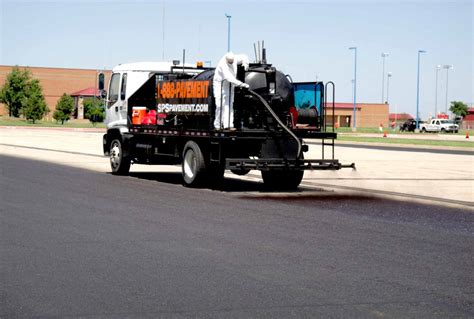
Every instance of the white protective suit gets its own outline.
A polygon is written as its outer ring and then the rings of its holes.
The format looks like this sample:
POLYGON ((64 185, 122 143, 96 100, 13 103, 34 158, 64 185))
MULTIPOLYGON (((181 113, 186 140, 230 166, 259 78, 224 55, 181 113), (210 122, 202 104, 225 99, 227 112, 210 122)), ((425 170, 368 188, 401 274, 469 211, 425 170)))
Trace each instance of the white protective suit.
POLYGON ((234 55, 231 51, 221 58, 215 70, 213 81, 213 92, 214 92, 216 108, 214 124, 214 129, 222 129, 233 128, 234 114, 233 110, 234 90, 234 86, 249 88, 249 85, 239 81, 236 77, 237 69, 237 65, 242 64, 246 70, 248 70, 249 62, 249 58, 244 54, 234 55))

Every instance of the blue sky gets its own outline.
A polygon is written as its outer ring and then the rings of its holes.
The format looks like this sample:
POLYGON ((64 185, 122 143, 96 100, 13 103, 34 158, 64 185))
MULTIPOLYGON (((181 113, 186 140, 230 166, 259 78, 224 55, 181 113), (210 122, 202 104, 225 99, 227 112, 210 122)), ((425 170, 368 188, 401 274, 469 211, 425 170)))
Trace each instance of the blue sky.
MULTIPOLYGON (((469 103, 474 103, 473 71, 474 37, 473 25, 474 9, 473 0, 432 1, 428 0, 398 1, 385 0, 373 1, 280 1, 276 0, 246 1, 197 1, 173 0, 140 1, 122 0, 20 1, 0 0, 0 64, 54 67, 68 67, 98 69, 111 68, 118 63, 161 60, 164 46, 165 60, 182 59, 182 48, 186 49, 188 62, 212 60, 213 66, 227 49, 227 20, 224 13, 232 14, 231 50, 237 53, 246 53, 253 59, 253 42, 265 40, 269 62, 291 75, 295 81, 330 80, 336 82, 336 99, 340 102, 352 101, 353 53, 347 49, 351 46, 358 46, 357 102, 382 102, 382 51, 391 54, 386 60, 386 71, 392 72, 389 96, 392 111, 415 113, 416 95, 417 51, 422 48, 428 52, 421 57, 420 110, 422 118, 434 113, 436 65, 452 64, 454 68, 449 71, 449 100, 459 100, 469 103), (163 24, 165 39, 163 47, 163 24)), ((445 109, 446 70, 440 70, 438 86, 438 109, 445 109)))

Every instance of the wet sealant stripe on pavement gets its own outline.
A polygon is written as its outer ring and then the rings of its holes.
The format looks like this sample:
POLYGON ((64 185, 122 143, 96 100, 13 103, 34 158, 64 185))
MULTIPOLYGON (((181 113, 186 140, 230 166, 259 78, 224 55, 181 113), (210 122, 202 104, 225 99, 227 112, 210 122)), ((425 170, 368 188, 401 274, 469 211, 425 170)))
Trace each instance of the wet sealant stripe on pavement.
POLYGON ((426 200, 438 203, 442 203, 453 204, 471 207, 474 207, 474 202, 456 200, 441 198, 433 197, 429 196, 412 194, 395 192, 391 191, 386 191, 370 189, 353 187, 347 186, 335 185, 320 183, 314 183, 302 182, 301 185, 309 187, 314 187, 314 186, 334 188, 347 190, 354 191, 365 192, 374 194, 383 195, 387 196, 387 195, 407 198, 416 199, 426 200))
MULTIPOLYGON (((328 188, 339 189, 358 192, 367 193, 374 195, 390 196, 394 196, 412 199, 424 200, 432 202, 438 204, 452 204, 457 205, 466 206, 471 208, 474 207, 474 202, 465 201, 449 199, 433 197, 429 196, 412 194, 389 191, 370 189, 330 184, 309 182, 303 180, 300 185, 300 187, 303 187, 309 190, 313 190, 316 188, 320 190, 322 188, 328 188)), ((252 174, 247 174, 247 176, 252 177, 258 178, 260 175, 252 174)))

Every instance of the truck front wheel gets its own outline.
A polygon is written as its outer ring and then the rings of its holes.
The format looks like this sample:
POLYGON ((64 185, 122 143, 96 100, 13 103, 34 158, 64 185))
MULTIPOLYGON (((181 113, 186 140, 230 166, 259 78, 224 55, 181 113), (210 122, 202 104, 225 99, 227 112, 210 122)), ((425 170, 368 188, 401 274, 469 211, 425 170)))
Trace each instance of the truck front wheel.
POLYGON ((116 139, 112 141, 109 152, 111 169, 112 169, 112 174, 117 175, 126 175, 129 173, 130 167, 131 162, 129 157, 124 155, 123 148, 123 144, 120 139, 116 139))
POLYGON ((269 171, 262 171, 262 176, 265 187, 272 189, 287 190, 293 190, 297 188, 301 182, 304 174, 304 170, 284 171, 275 171, 271 170, 269 171))
POLYGON ((192 187, 200 185, 204 182, 205 176, 205 160, 201 150, 198 144, 193 141, 188 141, 185 145, 183 150, 182 161, 182 174, 185 186, 189 186, 192 187))

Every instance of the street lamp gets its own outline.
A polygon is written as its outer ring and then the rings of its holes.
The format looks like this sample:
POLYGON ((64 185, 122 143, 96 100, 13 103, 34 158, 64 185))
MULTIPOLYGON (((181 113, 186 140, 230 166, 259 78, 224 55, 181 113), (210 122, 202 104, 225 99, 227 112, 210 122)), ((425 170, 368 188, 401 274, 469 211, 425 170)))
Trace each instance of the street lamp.
POLYGON ((435 96, 435 108, 434 117, 437 118, 437 106, 438 90, 438 73, 441 68, 441 65, 437 65, 436 68, 436 79, 435 96))
POLYGON ((446 70, 446 99, 445 110, 445 114, 448 114, 448 77, 449 69, 451 69, 454 67, 451 65, 443 65, 443 69, 444 67, 446 70))
POLYGON ((228 24, 228 39, 227 52, 230 52, 230 31, 231 19, 231 15, 229 15, 226 13, 225 12, 225 17, 226 17, 228 21, 227 20, 228 24))
POLYGON ((387 96, 386 103, 389 104, 389 88, 390 78, 392 77, 392 73, 391 72, 387 72, 387 96))
POLYGON ((383 61, 383 65, 382 80, 382 103, 384 103, 384 90, 385 74, 385 58, 389 56, 389 53, 381 53, 381 56, 383 61))
POLYGON ((426 51, 424 50, 418 50, 418 57, 417 76, 417 92, 416 111, 416 129, 419 130, 419 91, 420 73, 420 54, 422 53, 426 53, 426 51))
POLYGON ((357 70, 357 47, 350 47, 349 50, 354 50, 354 79, 353 98, 353 131, 357 130, 356 129, 356 90, 357 70))

